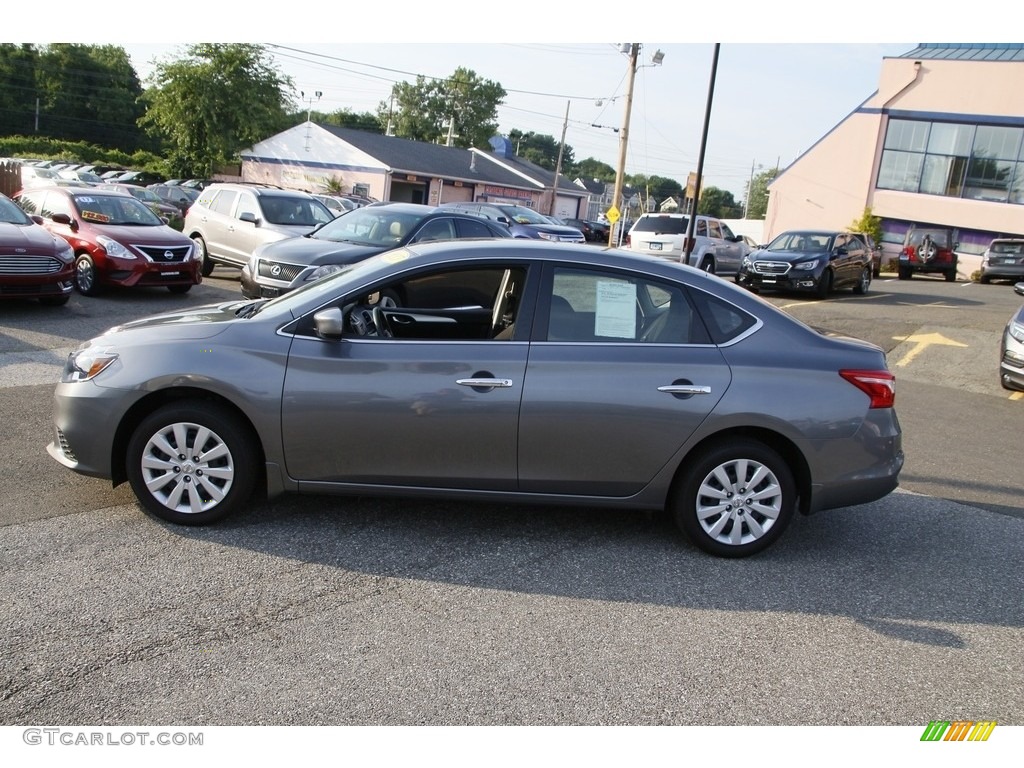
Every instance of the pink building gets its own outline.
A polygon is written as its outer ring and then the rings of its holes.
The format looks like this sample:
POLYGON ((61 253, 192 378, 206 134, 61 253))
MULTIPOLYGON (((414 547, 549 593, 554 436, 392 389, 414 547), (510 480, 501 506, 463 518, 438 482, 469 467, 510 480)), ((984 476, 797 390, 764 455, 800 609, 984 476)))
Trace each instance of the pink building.
POLYGON ((764 233, 767 239, 793 228, 845 228, 862 214, 866 206, 883 221, 883 251, 894 255, 911 223, 952 226, 962 255, 980 254, 994 236, 1024 236, 1024 44, 1012 44, 923 44, 902 56, 884 59, 877 91, 781 173, 770 186, 764 233))

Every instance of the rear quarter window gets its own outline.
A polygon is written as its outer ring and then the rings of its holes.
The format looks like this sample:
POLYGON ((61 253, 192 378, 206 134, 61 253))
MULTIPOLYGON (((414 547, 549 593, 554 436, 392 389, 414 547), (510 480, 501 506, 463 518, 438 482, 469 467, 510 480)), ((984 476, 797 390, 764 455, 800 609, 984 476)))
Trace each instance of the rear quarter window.
POLYGON ((732 304, 713 295, 697 290, 691 290, 691 299, 705 325, 712 342, 716 344, 725 344, 738 338, 754 326, 757 322, 756 318, 732 304))

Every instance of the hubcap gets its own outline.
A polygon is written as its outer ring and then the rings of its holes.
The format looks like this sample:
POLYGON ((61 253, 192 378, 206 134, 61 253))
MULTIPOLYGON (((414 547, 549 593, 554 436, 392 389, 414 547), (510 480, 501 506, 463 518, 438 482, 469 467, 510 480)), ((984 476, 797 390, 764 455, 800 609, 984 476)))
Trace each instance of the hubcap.
POLYGON ((94 278, 92 267, 87 261, 83 260, 78 262, 76 272, 76 276, 78 287, 82 290, 87 291, 92 287, 94 278))
POLYGON ((224 499, 231 487, 235 472, 232 455, 223 440, 209 428, 194 423, 176 423, 164 427, 151 437, 144 448, 141 463, 145 484, 154 497, 167 508, 180 513, 199 513, 213 508, 224 499))
POLYGON ((764 536, 775 523, 782 510, 782 489, 774 473, 766 466, 752 459, 734 459, 715 467, 701 483, 696 500, 696 513, 701 526, 710 537, 723 544, 734 545, 748 544, 764 536))

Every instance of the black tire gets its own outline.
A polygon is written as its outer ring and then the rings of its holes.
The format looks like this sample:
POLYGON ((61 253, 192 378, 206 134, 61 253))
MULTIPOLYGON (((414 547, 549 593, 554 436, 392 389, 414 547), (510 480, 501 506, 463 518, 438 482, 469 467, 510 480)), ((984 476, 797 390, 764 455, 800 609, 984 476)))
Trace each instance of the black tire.
POLYGON ((853 293, 859 295, 863 295, 867 293, 869 289, 872 277, 872 271, 870 267, 865 267, 862 271, 861 277, 853 289, 853 293))
POLYGON ((690 541, 703 550, 716 556, 735 558, 752 555, 765 549, 780 537, 795 513, 797 493, 792 471, 778 453, 761 442, 746 438, 734 438, 704 450, 674 489, 669 509, 677 525, 690 541), (719 479, 723 474, 731 479, 727 485, 719 479), (732 494, 722 504, 721 492, 732 494), (748 488, 747 480, 755 479, 756 485, 748 488), (740 477, 737 472, 745 472, 746 477, 740 477))
POLYGON ((223 519, 243 506, 252 494, 258 475, 258 456, 252 435, 231 412, 215 404, 188 400, 161 407, 143 420, 132 435, 126 452, 126 471, 131 487, 144 508, 155 516, 172 523, 184 525, 204 525, 223 519), (187 449, 176 455, 168 454, 166 447, 177 447, 180 440, 187 449), (201 450, 211 453, 215 448, 227 449, 205 461, 201 450), (203 446, 194 445, 197 438, 203 440, 203 446))
POLYGON ((705 272, 714 275, 716 274, 716 270, 715 261, 713 257, 705 257, 702 261, 700 265, 700 269, 705 272))
POLYGON ((208 277, 213 272, 215 265, 210 257, 203 237, 195 234, 192 238, 195 252, 194 256, 200 263, 201 276, 208 277))
POLYGON ((989 284, 991 281, 991 276, 981 275, 979 279, 981 284, 989 284))
POLYGON ((830 269, 826 269, 823 273, 816 288, 815 294, 818 299, 823 299, 827 298, 832 289, 833 279, 833 274, 830 269))
POLYGON ((48 296, 40 297, 39 300, 40 304, 47 306, 62 306, 67 304, 70 298, 70 293, 57 296, 48 296))
POLYGON ((101 291, 97 271, 92 260, 88 255, 83 254, 76 257, 74 282, 76 290, 83 295, 90 296, 97 296, 101 291))
POLYGON ((957 271, 955 268, 945 272, 945 280, 948 282, 955 282, 957 277, 957 271))
POLYGON ((907 280, 912 278, 913 273, 911 268, 907 267, 900 266, 898 269, 898 280, 907 280))
POLYGON ((190 291, 192 284, 181 284, 177 285, 171 285, 167 287, 170 292, 174 294, 184 294, 190 291))

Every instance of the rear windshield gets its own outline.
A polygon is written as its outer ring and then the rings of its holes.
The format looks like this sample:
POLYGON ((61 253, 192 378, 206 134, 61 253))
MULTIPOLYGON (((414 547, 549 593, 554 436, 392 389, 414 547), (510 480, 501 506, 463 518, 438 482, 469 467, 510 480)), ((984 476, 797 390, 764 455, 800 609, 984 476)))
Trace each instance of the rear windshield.
POLYGON ((942 229, 915 229, 908 232, 906 244, 916 246, 921 244, 926 236, 930 237, 930 240, 938 246, 949 248, 951 239, 949 231, 942 229))
POLYGON ((688 222, 688 217, 682 216, 643 216, 637 222, 635 226, 634 231, 662 234, 685 235, 687 230, 688 222))
POLYGON ((1024 241, 1016 242, 1005 242, 994 241, 991 245, 990 249, 992 253, 1011 254, 1019 254, 1024 253, 1024 241))

